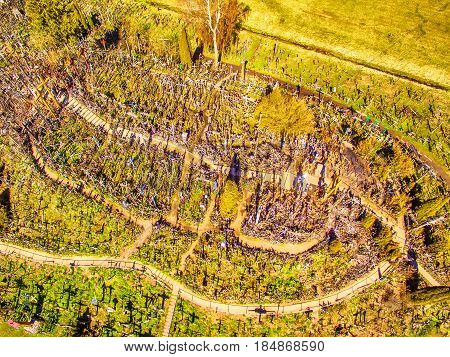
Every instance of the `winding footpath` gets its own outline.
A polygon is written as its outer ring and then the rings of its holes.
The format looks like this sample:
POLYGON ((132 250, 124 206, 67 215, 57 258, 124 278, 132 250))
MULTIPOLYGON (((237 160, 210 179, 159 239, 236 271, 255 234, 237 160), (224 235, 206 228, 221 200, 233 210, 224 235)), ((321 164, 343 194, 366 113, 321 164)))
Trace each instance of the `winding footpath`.
MULTIPOLYGON (((320 242, 316 239, 298 244, 286 243, 282 244, 270 242, 266 240, 241 234, 241 228, 245 213, 247 197, 244 197, 238 208, 238 214, 231 227, 240 241, 250 247, 271 250, 281 253, 300 254, 307 251, 320 242)), ((109 135, 115 134, 125 140, 136 141, 140 144, 146 145, 150 139, 148 135, 131 131, 120 127, 113 130, 109 124, 74 97, 69 94, 68 99, 62 95, 58 98, 59 102, 80 116, 93 126, 102 128, 109 135)), ((398 219, 367 197, 342 176, 338 187, 349 189, 359 198, 362 204, 368 208, 385 224, 394 230, 394 239, 405 252, 407 234, 403 216, 398 219)), ((186 147, 176 142, 154 135, 151 139, 151 145, 165 145, 167 150, 177 152, 185 156, 185 162, 202 164, 207 166, 212 170, 228 175, 233 168, 228 166, 218 165, 211 159, 203 156, 193 151, 189 151, 186 147)), ((278 174, 274 173, 260 172, 253 170, 244 170, 232 173, 249 178, 261 176, 264 182, 279 182, 283 188, 288 190, 293 187, 296 175, 288 170, 278 174)), ((197 232, 200 227, 195 227, 185 222, 179 222, 173 212, 165 219, 170 225, 178 225, 187 230, 197 232)), ((419 274, 432 286, 440 286, 439 282, 418 263, 419 274)), ((307 175, 305 182, 311 185, 316 185, 321 178, 313 173, 307 175)), ((209 225, 202 225, 203 233, 214 228, 209 225)), ((325 184, 331 184, 331 178, 325 177, 325 184)))
MULTIPOLYGON (((87 197, 100 202, 106 206, 111 208, 123 216, 127 219, 143 228, 143 231, 136 241, 131 247, 126 247, 121 256, 123 258, 128 258, 136 251, 139 246, 146 242, 151 235, 152 229, 155 219, 147 220, 136 216, 126 209, 117 203, 104 197, 92 188, 85 186, 81 186, 70 179, 63 177, 59 173, 48 167, 36 147, 32 144, 32 154, 38 166, 49 179, 61 185, 80 192, 87 197)), ((278 244, 262 239, 243 235, 240 231, 239 225, 245 210, 244 202, 246 202, 245 195, 239 209, 240 213, 232 224, 236 236, 243 243, 251 247, 268 250, 272 250, 279 253, 300 254, 306 252, 314 246, 319 243, 314 240, 298 244, 278 244)), ((394 239, 405 253, 406 241, 407 234, 403 216, 397 220, 386 211, 369 200, 365 199, 361 193, 357 191, 353 193, 361 198, 361 202, 374 212, 377 217, 394 230, 394 239)), ((199 235, 209 231, 213 231, 217 229, 208 222, 214 206, 215 197, 214 196, 208 208, 208 213, 201 224, 197 225, 193 225, 186 222, 181 222, 176 219, 173 214, 163 220, 173 226, 178 227, 191 232, 195 232, 199 235)), ((417 263, 418 272, 430 286, 442 286, 421 264, 417 263)), ((181 268, 184 268, 185 261, 189 255, 193 252, 198 241, 198 238, 183 256, 181 268)))
MULTIPOLYGON (((408 82, 415 83, 431 88, 444 91, 449 91, 448 85, 423 78, 416 77, 406 73, 400 73, 392 69, 379 67, 369 63, 353 58, 346 57, 342 54, 309 44, 297 42, 256 29, 244 25, 242 30, 262 38, 271 39, 294 46, 335 58, 345 62, 351 63, 379 73, 394 77, 408 82)), ((443 165, 435 160, 425 151, 409 141, 407 136, 394 130, 386 128, 379 124, 381 132, 386 129, 390 135, 400 143, 422 164, 428 167, 444 181, 449 188, 450 186, 450 171, 443 165)), ((301 87, 301 96, 308 96, 331 103, 336 107, 344 109, 357 115, 359 120, 364 120, 368 116, 360 112, 355 113, 349 105, 337 101, 327 94, 320 94, 315 90, 301 87)), ((295 91, 297 86, 292 83, 261 72, 257 70, 248 69, 246 74, 256 77, 266 79, 268 78, 279 83, 283 86, 295 91)), ((180 14, 184 14, 183 9, 158 2, 153 2, 155 6, 180 14)), ((228 62, 222 61, 223 64, 233 69, 239 73, 241 66, 228 62)), ((204 57, 213 58, 211 56, 204 57)))
MULTIPOLYGON (((264 182, 278 182, 286 189, 292 189, 297 175, 289 171, 278 173, 259 171, 248 169, 244 169, 236 170, 230 166, 217 164, 211 159, 194 151, 190 151, 187 147, 179 143, 154 134, 151 137, 150 145, 163 147, 168 151, 176 152, 185 156, 185 160, 189 160, 191 163, 204 165, 213 171, 219 172, 226 176, 232 171, 233 175, 250 179, 251 178, 261 177, 264 182)), ((105 131, 109 135, 115 135, 123 140, 132 141, 146 147, 150 139, 149 134, 140 133, 120 127, 113 129, 111 125, 93 112, 89 108, 76 98, 69 94, 67 98, 62 95, 58 97, 59 103, 80 116, 90 124, 105 131)), ((305 179, 306 184, 316 185, 320 177, 309 173, 305 179)))
POLYGON ((243 198, 239 204, 235 220, 230 224, 230 228, 233 229, 234 234, 241 242, 249 247, 266 250, 272 250, 281 253, 293 254, 295 255, 303 253, 311 249, 322 241, 318 240, 320 239, 314 238, 302 243, 278 243, 268 240, 250 236, 242 233, 242 226, 247 213, 246 213, 248 202, 251 197, 251 193, 245 190, 243 194, 243 198))
MULTIPOLYGON (((105 121, 93 112, 77 99, 72 96, 68 98, 61 96, 57 99, 64 105, 92 125, 96 127, 104 130, 106 134, 111 135, 115 134, 124 140, 134 141, 144 146, 148 145, 149 135, 134 132, 120 127, 113 130, 110 124, 105 121)), ((300 254, 305 252, 320 242, 316 239, 302 243, 287 243, 283 244, 270 242, 266 240, 242 234, 240 230, 244 217, 246 202, 241 202, 238 216, 233 223, 233 228, 237 237, 242 243, 254 248, 273 250, 280 253, 300 254)), ((185 146, 173 141, 165 139, 157 135, 152 135, 151 145, 156 146, 163 146, 169 151, 177 152, 185 157, 185 163, 183 166, 183 173, 187 162, 191 164, 201 164, 206 166, 215 171, 227 176, 232 167, 227 166, 217 165, 213 160, 188 150, 185 146)), ((163 219, 172 226, 178 226, 186 230, 193 232, 203 233, 217 229, 208 221, 204 221, 198 226, 181 221, 177 217, 176 209, 178 204, 178 197, 174 197, 171 212, 163 219)), ((268 182, 278 181, 285 189, 289 189, 293 187, 296 176, 294 173, 287 171, 279 174, 260 172, 253 170, 246 171, 242 170, 239 174, 248 178, 252 178, 262 175, 263 181, 268 182)), ((65 179, 59 179, 56 173, 46 165, 40 154, 34 148, 33 152, 36 160, 49 178, 55 181, 60 181, 65 179)), ((313 174, 309 174, 306 178, 306 183, 314 185, 318 182, 320 178, 313 174)), ((120 213, 126 212, 125 217, 131 217, 131 213, 120 205, 109 203, 120 213)), ((148 220, 140 218, 135 220, 141 226, 145 228, 149 224, 148 220)), ((144 242, 147 236, 144 232, 141 236, 140 242, 144 242)), ((131 252, 127 252, 123 257, 129 257, 131 252)), ((210 209, 214 209, 214 205, 210 209)))
MULTIPOLYGON (((31 148, 33 157, 37 165, 45 176, 57 184, 82 194, 86 197, 94 200, 110 208, 131 222, 141 227, 143 230, 136 240, 132 245, 125 248, 121 255, 122 258, 129 258, 143 244, 150 238, 153 226, 158 218, 146 219, 135 215, 118 203, 110 199, 105 197, 94 189, 86 185, 82 185, 69 178, 63 177, 60 173, 49 167, 35 145, 32 144, 31 148)), ((301 254, 307 251, 320 242, 315 239, 302 243, 287 243, 283 244, 271 242, 267 240, 255 237, 248 236, 243 234, 238 227, 242 222, 243 218, 242 210, 233 223, 232 223, 236 237, 244 244, 252 248, 256 248, 266 250, 272 250, 279 253, 301 254)), ((178 219, 175 210, 177 203, 173 200, 171 212, 165 217, 161 217, 165 223, 192 233, 197 233, 200 237, 203 233, 216 231, 218 228, 210 223, 210 218, 215 206, 216 195, 213 194, 203 221, 199 224, 192 224, 178 219)), ((200 239, 196 239, 189 249, 181 258, 182 265, 179 267, 184 269, 185 260, 194 251, 195 247, 200 239)))
POLYGON ((316 299, 289 304, 228 304, 204 298, 185 286, 180 282, 154 267, 150 265, 146 265, 136 261, 106 257, 82 256, 64 257, 16 246, 8 243, 0 242, 0 254, 7 255, 15 255, 26 260, 37 263, 59 265, 69 267, 92 268, 109 268, 138 271, 155 280, 168 289, 172 290, 172 296, 177 296, 200 307, 218 312, 226 313, 234 315, 282 314, 298 313, 317 310, 325 306, 332 305, 351 298, 357 292, 379 281, 393 268, 389 262, 382 262, 371 271, 351 284, 340 290, 316 299))

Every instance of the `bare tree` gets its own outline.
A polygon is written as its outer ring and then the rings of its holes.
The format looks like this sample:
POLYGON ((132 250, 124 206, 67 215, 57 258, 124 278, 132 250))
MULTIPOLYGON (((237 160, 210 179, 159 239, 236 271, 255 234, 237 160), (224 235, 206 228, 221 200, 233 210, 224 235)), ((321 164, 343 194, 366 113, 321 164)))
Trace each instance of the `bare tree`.
POLYGON ((218 66, 219 58, 219 53, 217 39, 217 33, 221 16, 221 0, 203 0, 204 4, 207 14, 207 20, 208 26, 211 32, 213 42, 214 54, 214 64, 216 68, 218 66))
POLYGON ((236 33, 240 29, 241 24, 249 9, 236 0, 190 0, 187 5, 186 9, 187 17, 187 22, 193 24, 196 29, 199 36, 207 45, 212 46, 214 54, 214 67, 217 68, 221 52, 230 45, 231 41, 236 37, 236 33))

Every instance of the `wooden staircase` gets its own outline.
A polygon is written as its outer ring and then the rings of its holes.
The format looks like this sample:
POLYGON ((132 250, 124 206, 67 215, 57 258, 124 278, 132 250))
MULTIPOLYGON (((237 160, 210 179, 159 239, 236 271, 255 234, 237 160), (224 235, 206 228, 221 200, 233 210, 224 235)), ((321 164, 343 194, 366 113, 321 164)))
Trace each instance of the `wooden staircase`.
POLYGON ((162 337, 169 337, 170 331, 171 326, 178 298, 179 290, 178 286, 173 288, 171 297, 169 301, 169 305, 166 318, 165 321, 163 330, 162 337))

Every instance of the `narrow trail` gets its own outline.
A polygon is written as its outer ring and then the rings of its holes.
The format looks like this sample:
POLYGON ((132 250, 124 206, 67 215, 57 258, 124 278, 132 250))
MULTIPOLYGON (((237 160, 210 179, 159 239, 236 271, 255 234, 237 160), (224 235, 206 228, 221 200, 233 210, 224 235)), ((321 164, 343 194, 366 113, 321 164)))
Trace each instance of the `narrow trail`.
MULTIPOLYGON (((274 251, 283 253, 300 254, 310 249, 320 242, 316 239, 297 244, 288 243, 280 244, 256 237, 251 237, 241 234, 238 220, 243 220, 246 202, 242 201, 238 212, 238 216, 234 223, 235 232, 240 240, 251 247, 274 251)), ((394 238, 402 241, 401 246, 403 250, 406 239, 406 227, 400 228, 398 220, 387 211, 368 198, 341 175, 339 187, 349 189, 360 199, 362 204, 370 209, 385 224, 392 228, 395 233, 394 238)), ((216 164, 210 159, 204 157, 195 152, 188 151, 187 148, 175 142, 153 135, 151 145, 160 145, 165 143, 166 149, 184 154, 185 162, 202 163, 213 169, 228 174, 231 168, 216 164)), ((95 127, 101 127, 109 134, 115 134, 110 125, 73 97, 69 97, 66 105, 95 127)), ((278 180, 286 190, 292 186, 296 176, 291 172, 287 171, 280 174, 266 173, 262 175, 263 181, 271 181, 278 180)), ((178 220, 178 216, 173 214, 164 218, 165 222, 173 226, 195 233, 199 233, 199 226, 178 220)), ((137 133, 118 127, 115 132, 124 139, 136 141, 144 146, 149 138, 144 134, 137 133)), ((134 217, 123 207, 109 200, 110 205, 129 219, 144 227, 147 221, 134 217)), ((419 265, 419 272, 432 285, 438 283, 424 268, 419 265)), ((309 174, 307 182, 314 185, 320 179, 314 174, 309 174)), ((83 188, 81 192, 85 193, 88 197, 92 197, 93 189, 83 188)), ((255 177, 258 172, 248 169, 246 177, 255 177)), ((58 181, 60 177, 54 172, 50 172, 52 179, 58 181)), ((57 98, 62 104, 66 101, 64 97, 57 98)), ((326 184, 331 182, 329 178, 325 178, 326 184)), ((208 230, 214 228, 208 225, 208 230)), ((94 199, 100 195, 96 193, 94 199)))
MULTIPOLYGON (((104 268, 109 268, 138 271, 148 276, 174 292, 178 292, 177 296, 198 306, 203 308, 234 315, 241 315, 254 316, 262 313, 267 314, 288 314, 312 311, 347 300, 363 289, 377 282, 393 268, 389 262, 382 262, 371 271, 339 291, 314 299, 290 304, 226 304, 200 296, 180 282, 154 267, 148 264, 143 264, 135 261, 118 259, 111 257, 78 256, 68 257, 62 257, 44 252, 23 248, 0 241, 0 254, 9 256, 14 255, 32 262, 70 267, 91 268, 95 267, 104 268)), ((165 329, 172 320, 173 316, 165 321, 165 329)))
POLYGON ((33 157, 37 165, 49 179, 62 186, 78 192, 91 199, 100 203, 118 213, 131 222, 141 227, 145 228, 149 223, 149 221, 133 214, 122 206, 114 201, 104 197, 104 195, 89 187, 80 183, 76 183, 70 178, 66 178, 56 171, 47 166, 44 159, 39 152, 35 145, 32 144, 31 148, 33 157))
POLYGON ((213 226, 211 223, 211 217, 213 212, 216 207, 217 193, 213 192, 212 191, 210 201, 205 213, 203 221, 200 223, 199 228, 199 233, 204 233, 213 230, 217 229, 217 227, 213 226))
POLYGON ((277 243, 267 240, 253 237, 246 235, 241 232, 242 226, 247 213, 246 210, 247 206, 252 195, 252 192, 244 189, 242 201, 239 203, 237 215, 234 221, 230 224, 230 228, 234 230, 234 235, 244 244, 250 247, 266 250, 273 250, 280 253, 299 254, 306 252, 318 244, 319 240, 315 238, 302 243, 277 243))
POLYGON ((209 232, 215 230, 215 227, 211 226, 210 221, 211 216, 214 210, 216 204, 216 200, 217 194, 213 193, 204 217, 203 221, 198 225, 197 239, 192 242, 188 250, 181 256, 180 260, 179 271, 184 272, 186 261, 189 256, 193 253, 201 238, 204 233, 209 232))
MULTIPOLYGON (((112 200, 105 198, 93 189, 83 185, 77 184, 69 178, 65 178, 55 171, 49 168, 35 146, 32 144, 32 154, 39 167, 49 178, 57 183, 78 191, 86 196, 95 200, 111 208, 122 215, 128 220, 142 227, 144 230, 136 243, 130 248, 129 246, 123 253, 125 257, 129 256, 142 244, 149 238, 149 226, 153 223, 146 219, 132 215, 131 212, 112 200)), ((281 253, 300 254, 307 251, 320 242, 316 238, 309 241, 297 244, 287 243, 279 244, 263 239, 255 237, 251 237, 241 233, 239 224, 242 224, 245 212, 246 200, 243 199, 238 210, 238 216, 235 220, 234 225, 236 236, 243 243, 251 247, 267 250, 272 250, 281 253)), ((350 189, 354 194, 360 198, 362 204, 371 210, 387 225, 393 229, 395 233, 394 237, 398 237, 403 242, 401 246, 403 249, 406 239, 406 227, 400 228, 397 220, 387 211, 366 197, 348 182, 341 180, 340 186, 350 189)), ((162 218, 165 222, 174 227, 180 228, 195 233, 199 234, 200 226, 179 220, 176 213, 162 218)), ((419 272, 428 282, 434 286, 440 285, 423 267, 419 265, 419 272)), ((79 106, 79 110, 86 116, 86 120, 92 120, 92 123, 103 121, 87 109, 79 106)), ((192 153, 188 155, 189 152, 184 148, 185 160, 195 160, 196 154, 192 153)), ((216 230, 209 224, 206 226, 202 224, 202 233, 211 230, 216 230)), ((128 130, 127 137, 131 138, 136 135, 128 130)), ((107 123, 103 126, 110 126, 107 123)))
MULTIPOLYGON (((407 241, 407 235, 408 233, 406 229, 405 220, 403 215, 398 218, 397 223, 393 229, 397 233, 394 237, 394 241, 396 241, 400 246, 406 258, 408 254, 406 245, 407 241)), ((415 261, 419 275, 425 280, 428 285, 433 287, 442 286, 442 284, 433 277, 419 262, 415 261)))
POLYGON ((197 238, 192 242, 188 250, 182 255, 180 259, 179 270, 181 273, 185 271, 186 263, 187 258, 193 253, 196 247, 200 241, 202 235, 198 234, 197 238))
MULTIPOLYGON (((340 184, 341 185, 349 189, 360 199, 362 204, 368 208, 386 225, 392 228, 394 232, 393 239, 399 246, 405 256, 406 256, 407 231, 403 214, 397 218, 384 209, 365 197, 359 190, 352 186, 349 182, 342 178, 340 184)), ((424 268, 418 262, 417 265, 419 274, 423 277, 430 286, 443 286, 424 268)))
POLYGON ((169 301, 169 305, 165 321, 164 320, 164 325, 162 335, 162 337, 169 337, 172 323, 178 298, 179 292, 179 288, 175 287, 172 290, 171 296, 169 301))
MULTIPOLYGON (((197 153, 189 151, 184 146, 172 141, 164 139, 156 135, 152 135, 151 145, 163 145, 167 150, 177 152, 184 155, 184 161, 181 181, 187 172, 186 169, 189 162, 190 166, 194 163, 207 165, 210 169, 221 172, 226 176, 232 168, 216 164, 212 160, 197 153)), ((249 245, 250 247, 276 251, 281 253, 300 254, 312 248, 318 243, 317 239, 298 244, 293 243, 277 244, 264 239, 241 234, 240 230, 236 230, 236 237, 240 239, 242 243, 249 245)), ((218 228, 209 223, 204 221, 198 226, 179 219, 177 214, 179 201, 179 197, 176 193, 172 199, 171 211, 163 220, 170 225, 195 233, 204 233, 208 231, 214 231, 218 228)), ((93 126, 102 128, 109 135, 113 135, 114 131, 111 129, 111 125, 92 112, 89 108, 73 97, 69 97, 66 104, 73 111, 84 119, 93 126)), ((271 182, 278 179, 286 190, 292 187, 296 176, 294 173, 287 171, 279 174, 267 173, 262 173, 262 181, 271 182)), ((149 139, 147 135, 138 133, 121 128, 117 128, 116 132, 122 139, 135 141, 142 145, 146 145, 149 139)), ((313 174, 307 176, 306 183, 313 184, 318 182, 319 178, 313 174)), ((255 177, 259 174, 254 170, 250 170, 242 173, 247 177, 255 177)), ((244 218, 245 208, 238 218, 241 219, 241 225, 244 218)), ((210 207, 211 211, 208 216, 211 216, 214 207, 210 207)), ((60 102, 65 102, 64 98, 59 98, 60 102)), ((127 211, 122 207, 120 206, 122 211, 127 211)))
POLYGON ((157 219, 153 219, 148 221, 147 221, 143 227, 143 231, 132 244, 126 247, 125 247, 120 256, 121 258, 125 259, 129 259, 133 254, 137 252, 140 247, 148 241, 151 236, 153 232, 153 227, 154 225, 157 221, 157 219))
POLYGON ((244 189, 241 202, 239 204, 237 210, 236 218, 234 219, 230 225, 230 228, 234 230, 235 235, 239 235, 241 232, 242 225, 246 216, 247 212, 247 206, 252 196, 253 192, 251 192, 247 189, 244 189))
MULTIPOLYGON (((147 219, 134 215, 127 209, 110 199, 104 198, 102 194, 83 184, 81 191, 79 185, 70 178, 66 178, 46 165, 45 161, 37 149, 36 146, 32 145, 32 152, 37 165, 47 177, 56 183, 79 192, 88 198, 111 208, 128 220, 144 229, 137 239, 129 246, 124 249, 121 255, 124 259, 130 257, 140 246, 146 242, 151 235, 153 225, 159 218, 147 219)), ((240 239, 241 243, 247 244, 251 247, 266 250, 272 250, 280 253, 301 254, 312 248, 318 242, 312 239, 310 242, 298 244, 277 244, 267 240, 255 237, 250 237, 239 232, 236 237, 240 239)), ((210 223, 210 218, 215 207, 216 195, 213 194, 204 219, 200 224, 195 224, 189 223, 177 218, 177 213, 172 213, 165 217, 158 217, 173 227, 179 228, 189 232, 200 234, 217 231, 218 227, 210 223)), ((187 253, 191 254, 195 248, 195 240, 187 253)))
POLYGON ((420 263, 417 263, 418 272, 421 277, 431 286, 437 287, 438 286, 442 286, 442 284, 441 284, 427 271, 426 271, 420 263))

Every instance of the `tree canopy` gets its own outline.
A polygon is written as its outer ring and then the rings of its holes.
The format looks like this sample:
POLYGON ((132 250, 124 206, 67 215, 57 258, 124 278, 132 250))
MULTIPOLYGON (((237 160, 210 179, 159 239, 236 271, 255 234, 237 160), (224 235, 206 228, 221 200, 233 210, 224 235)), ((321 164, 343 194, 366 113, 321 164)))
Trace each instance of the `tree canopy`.
POLYGON ((180 60, 182 64, 188 67, 192 66, 192 55, 187 35, 186 28, 182 28, 180 35, 179 44, 179 48, 180 60))
POLYGON ((235 0, 192 0, 188 1, 180 1, 187 12, 186 18, 188 23, 194 25, 198 35, 204 44, 214 49, 215 63, 219 61, 219 54, 228 47, 236 37, 237 33, 241 27, 242 23, 249 11, 249 7, 235 0))
POLYGON ((220 199, 220 213, 223 218, 228 219, 233 219, 237 213, 238 206, 241 196, 239 192, 237 184, 231 180, 227 180, 224 187, 223 192, 220 199))
POLYGON ((256 108, 254 116, 250 124, 257 124, 261 128, 266 129, 275 134, 285 136, 297 136, 309 134, 313 132, 315 127, 314 117, 304 101, 283 93, 279 88, 275 88, 270 94, 263 98, 256 108))
POLYGON ((28 17, 30 25, 30 38, 32 43, 38 48, 51 48, 62 44, 73 42, 82 37, 87 30, 88 26, 85 17, 80 9, 73 0, 27 0, 25 6, 26 16, 28 17))

